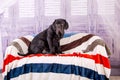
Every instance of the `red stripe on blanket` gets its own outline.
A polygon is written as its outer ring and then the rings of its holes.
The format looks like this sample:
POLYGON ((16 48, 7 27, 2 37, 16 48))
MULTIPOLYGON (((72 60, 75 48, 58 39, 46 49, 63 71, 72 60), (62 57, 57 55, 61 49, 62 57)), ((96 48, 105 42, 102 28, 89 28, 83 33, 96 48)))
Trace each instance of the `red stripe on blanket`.
MULTIPOLYGON (((110 68, 110 64, 109 59, 99 54, 94 55, 84 54, 78 53, 74 53, 72 54, 60 54, 57 56, 66 57, 71 57, 75 56, 76 57, 81 57, 88 58, 94 60, 96 64, 102 64, 104 67, 109 68, 110 68)), ((49 54, 31 54, 33 55, 29 55, 24 57, 16 57, 12 55, 8 55, 7 57, 4 61, 2 72, 6 71, 5 70, 5 66, 14 61, 15 60, 19 60, 23 58, 30 57, 39 56, 37 57, 44 56, 55 56, 57 55, 49 54)))
POLYGON ((93 55, 86 54, 82 54, 78 53, 80 54, 76 53, 72 53, 74 54, 70 54, 64 55, 63 54, 60 56, 71 56, 82 57, 92 59, 94 60, 96 64, 103 64, 104 67, 111 68, 110 65, 109 59, 99 54, 93 55))

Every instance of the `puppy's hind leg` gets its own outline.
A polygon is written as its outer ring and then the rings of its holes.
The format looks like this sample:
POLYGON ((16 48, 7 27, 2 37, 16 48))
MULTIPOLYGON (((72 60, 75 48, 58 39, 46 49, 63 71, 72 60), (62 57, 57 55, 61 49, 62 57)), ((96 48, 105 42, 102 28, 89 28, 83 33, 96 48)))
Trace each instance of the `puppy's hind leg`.
POLYGON ((43 40, 39 40, 39 45, 37 46, 36 53, 43 53, 45 49, 45 42, 43 40))
POLYGON ((32 45, 31 44, 30 51, 33 52, 35 54, 42 53, 43 49, 44 51, 45 45, 45 44, 43 40, 39 40, 39 41, 35 43, 32 45))
POLYGON ((46 54, 50 53, 50 52, 49 48, 46 48, 41 52, 46 54))

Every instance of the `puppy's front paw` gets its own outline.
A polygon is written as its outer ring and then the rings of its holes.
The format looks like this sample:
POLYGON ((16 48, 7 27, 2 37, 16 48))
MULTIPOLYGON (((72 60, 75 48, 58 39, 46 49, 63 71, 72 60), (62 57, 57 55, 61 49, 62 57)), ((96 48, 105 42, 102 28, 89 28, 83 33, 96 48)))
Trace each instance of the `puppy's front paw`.
POLYGON ((63 52, 60 50, 58 50, 57 53, 60 54, 63 52))

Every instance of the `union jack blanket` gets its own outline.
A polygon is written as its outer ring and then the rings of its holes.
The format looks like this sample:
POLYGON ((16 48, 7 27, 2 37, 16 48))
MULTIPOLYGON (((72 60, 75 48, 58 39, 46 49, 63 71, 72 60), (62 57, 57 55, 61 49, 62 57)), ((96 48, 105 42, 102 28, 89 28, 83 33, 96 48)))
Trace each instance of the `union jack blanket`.
POLYGON ((71 36, 63 38, 60 42, 61 46, 61 48, 64 54, 55 55, 49 54, 44 54, 38 53, 40 54, 34 54, 23 57, 18 55, 17 53, 19 52, 24 54, 27 53, 27 50, 31 40, 33 39, 33 36, 25 36, 15 40, 7 47, 4 59, 3 69, 2 72, 4 79, 5 80, 109 80, 111 70, 108 55, 110 55, 110 52, 104 41, 98 36, 92 35, 93 34, 88 34, 78 33, 80 34, 75 34, 71 36))

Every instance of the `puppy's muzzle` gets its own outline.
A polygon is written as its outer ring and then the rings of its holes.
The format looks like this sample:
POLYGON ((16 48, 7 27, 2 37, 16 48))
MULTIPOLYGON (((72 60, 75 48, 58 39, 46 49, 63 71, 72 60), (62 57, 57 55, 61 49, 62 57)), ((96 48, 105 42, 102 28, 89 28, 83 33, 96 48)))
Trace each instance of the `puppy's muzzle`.
POLYGON ((62 38, 64 34, 60 32, 58 32, 58 37, 61 38, 62 38))

